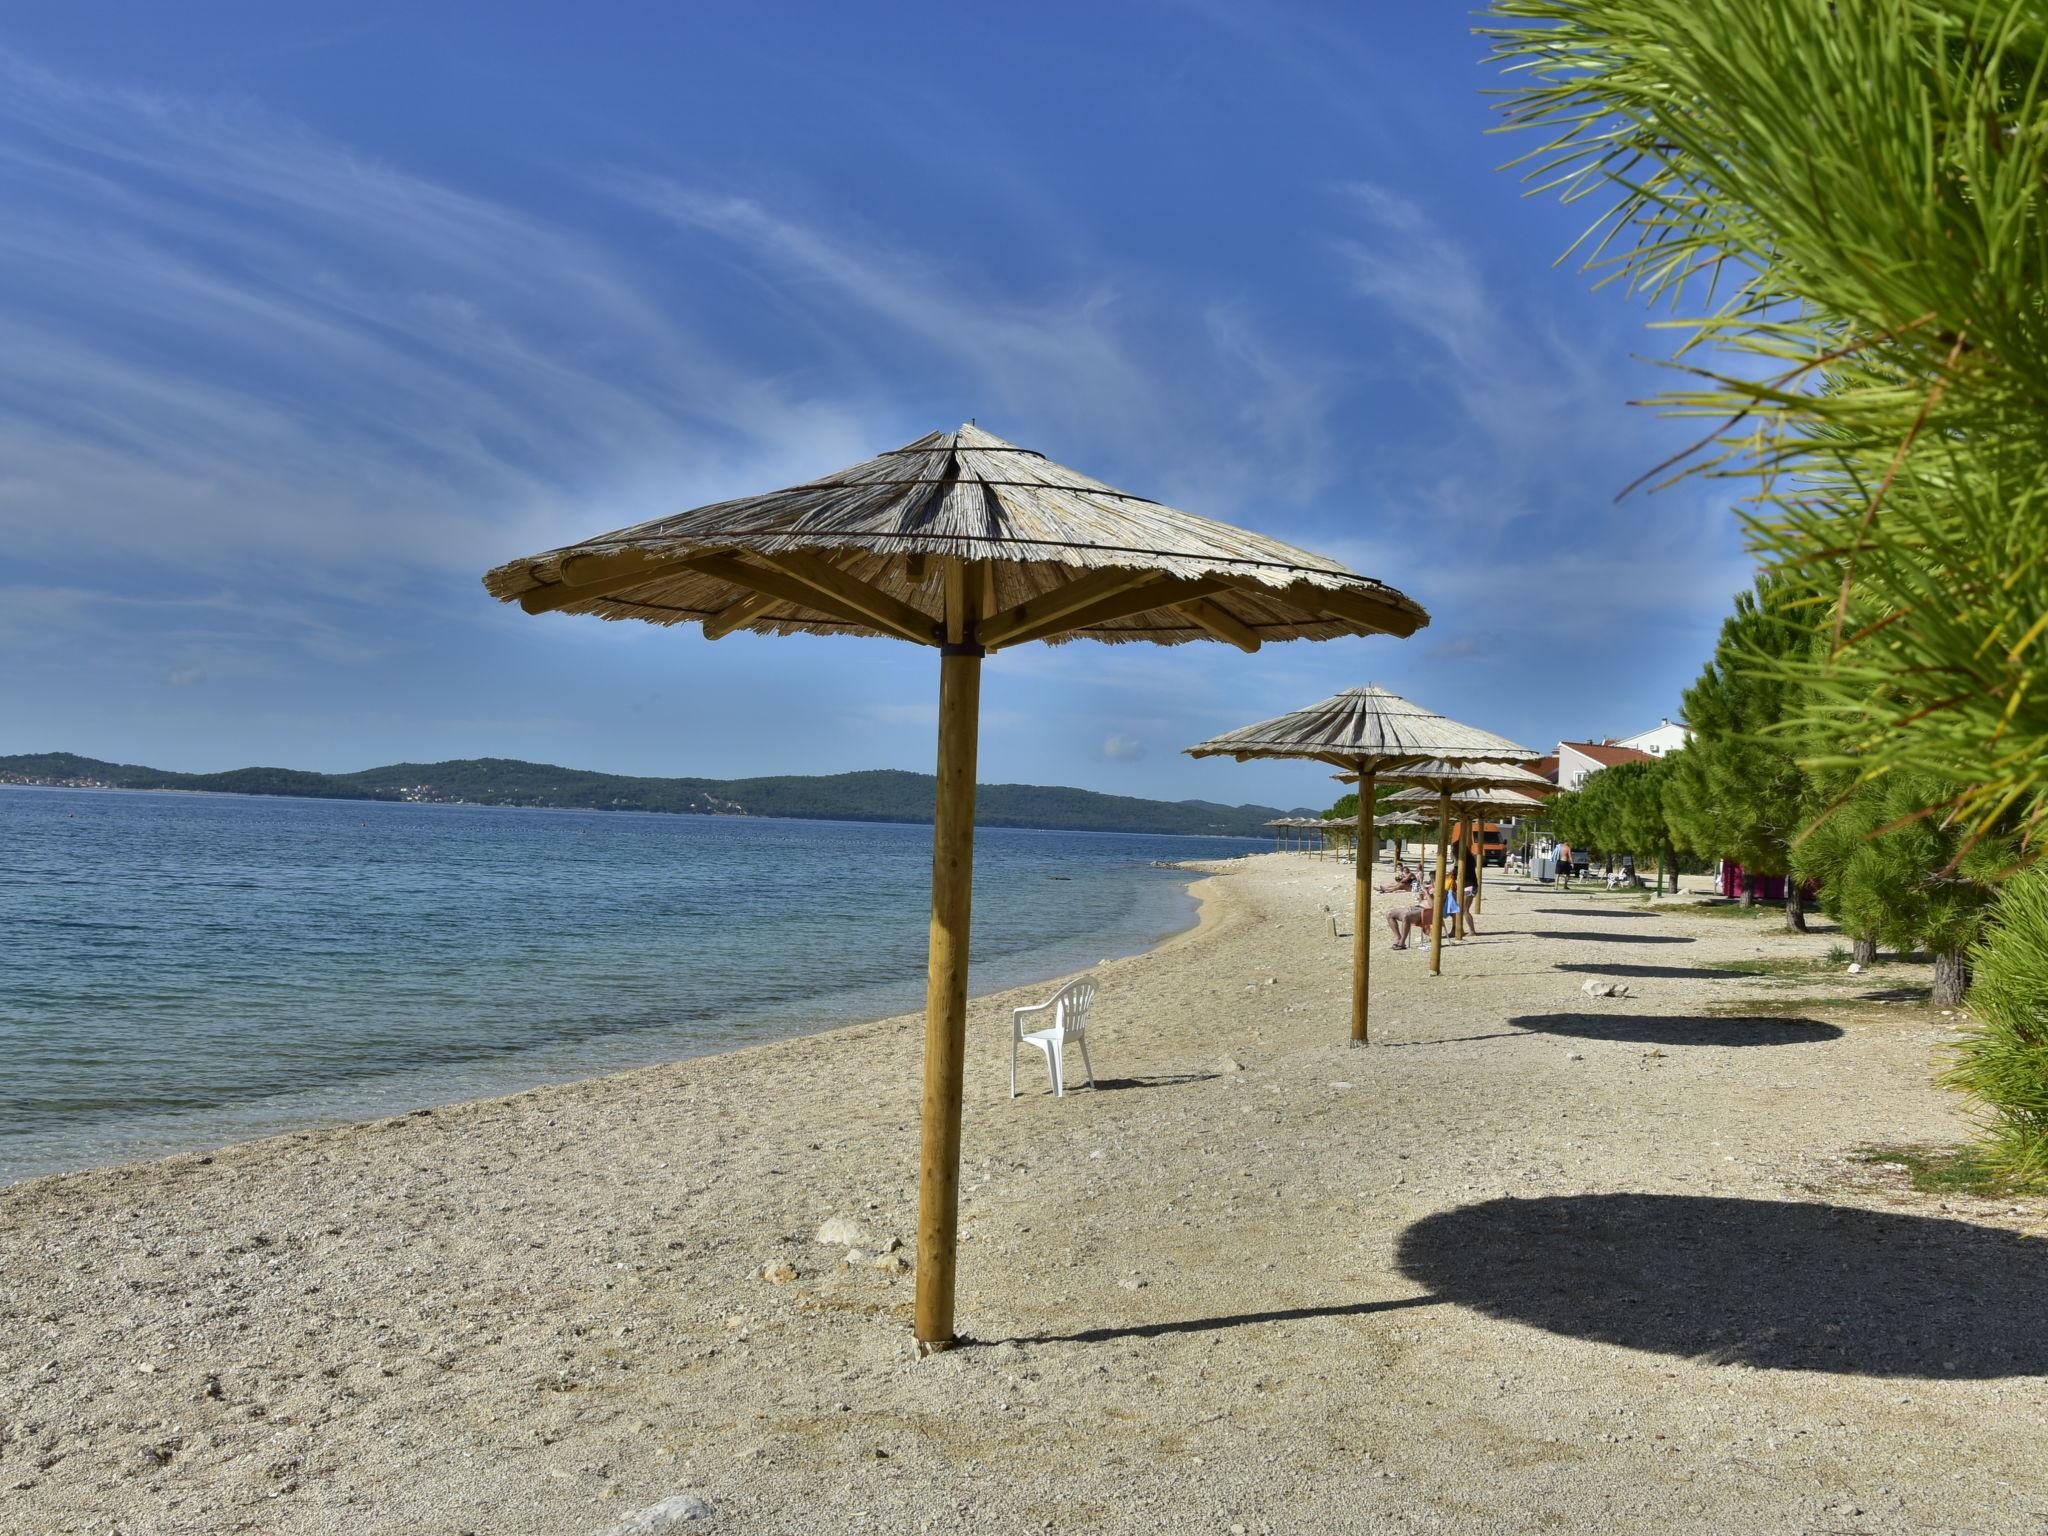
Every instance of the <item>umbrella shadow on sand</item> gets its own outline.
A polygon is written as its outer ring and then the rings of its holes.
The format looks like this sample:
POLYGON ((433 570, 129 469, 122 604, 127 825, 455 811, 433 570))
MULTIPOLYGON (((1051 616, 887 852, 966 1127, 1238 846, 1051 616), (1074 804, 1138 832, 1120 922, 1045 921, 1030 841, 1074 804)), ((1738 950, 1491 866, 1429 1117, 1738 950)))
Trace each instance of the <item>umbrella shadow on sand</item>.
POLYGON ((1686 944, 1697 942, 1694 938, 1677 935, 1586 931, 1528 930, 1528 937, 1569 940, 1582 942, 1628 944, 1686 944))
POLYGON ((1545 915, 1581 917, 1596 917, 1603 920, 1611 918, 1657 918, 1663 916, 1662 912, 1651 909, 1631 909, 1608 907, 1592 908, 1530 908, 1533 913, 1545 915))
POLYGON ((1435 1214, 1407 1227, 1398 1244, 1400 1273, 1442 1300, 1563 1336, 1715 1364, 1923 1379, 1987 1379, 2048 1374, 2048 1242, 1961 1221, 1808 1202, 1618 1193, 1488 1201, 1435 1214))
POLYGON ((1672 966, 1615 962, 1556 962, 1553 969, 1566 972, 1607 977, 1716 980, 1725 981, 1735 978, 1741 974, 1705 966, 1672 966))
POLYGON ((1771 1016, 1743 1017, 1704 1017, 1588 1012, 1514 1016, 1505 1022, 1525 1031, 1584 1039, 1651 1045, 1748 1047, 1813 1043, 1841 1038, 1845 1032, 1838 1026, 1811 1018, 1771 1016))
POLYGON ((1160 1073, 1151 1075, 1116 1078, 1104 1077, 1097 1079, 1092 1087, 1099 1091, 1112 1091, 1145 1088, 1162 1088, 1211 1081, 1221 1077, 1221 1072, 1160 1073))

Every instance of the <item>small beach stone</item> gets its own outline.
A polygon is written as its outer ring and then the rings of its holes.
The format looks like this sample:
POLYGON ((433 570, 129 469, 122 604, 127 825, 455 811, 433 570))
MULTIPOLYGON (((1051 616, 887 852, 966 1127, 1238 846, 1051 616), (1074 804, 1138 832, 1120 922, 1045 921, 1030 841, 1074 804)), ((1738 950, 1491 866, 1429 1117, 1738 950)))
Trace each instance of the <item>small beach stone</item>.
POLYGON ((759 1271, 759 1279, 776 1284, 786 1284, 794 1281, 799 1277, 796 1268, 788 1262, 777 1262, 763 1265, 759 1271))
POLYGON ((884 1274, 894 1275, 903 1273, 908 1266, 900 1255, 895 1253, 884 1253, 871 1260, 871 1267, 884 1274))
POLYGON ((660 1536, 687 1523, 711 1518, 716 1512, 710 1502, 698 1494, 687 1493, 672 1496, 634 1514, 605 1531, 602 1536, 660 1536))
POLYGON ((845 1217, 834 1217, 823 1223, 816 1232, 815 1241, 824 1246, 845 1247, 857 1245, 864 1241, 865 1234, 859 1224, 845 1217))

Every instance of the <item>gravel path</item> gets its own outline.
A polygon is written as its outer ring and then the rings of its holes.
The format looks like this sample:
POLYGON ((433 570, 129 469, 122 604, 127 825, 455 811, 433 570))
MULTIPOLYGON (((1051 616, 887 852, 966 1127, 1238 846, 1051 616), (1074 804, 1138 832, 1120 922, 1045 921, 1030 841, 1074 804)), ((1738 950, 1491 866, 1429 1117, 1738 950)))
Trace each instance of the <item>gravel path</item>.
POLYGON ((1909 965, 1852 977, 1824 959, 1833 936, 1626 898, 1493 888, 1477 937, 1428 978, 1426 953, 1374 952, 1374 1046, 1345 1048, 1348 944, 1330 938, 1326 906, 1348 919, 1349 869, 1292 853, 1239 861, 1201 884, 1203 926, 1148 955, 1105 964, 1091 1044, 1101 1086, 1055 1101, 1025 1063, 1026 1096, 1007 1099, 1007 1006, 1051 988, 975 1002, 968 1087, 960 1326, 979 1343, 918 1363, 908 1347, 919 1025, 898 1019, 682 1065, 0 1190, 0 1532, 542 1534, 895 1531, 2044 1532, 2048 1515, 2048 1205, 1935 1199, 1852 1154, 1867 1144, 1959 1140, 1961 1105, 1927 1085, 1954 1020, 1890 995, 1925 978, 1909 965), (1627 985, 1632 996, 1587 997, 1587 981, 1627 985))

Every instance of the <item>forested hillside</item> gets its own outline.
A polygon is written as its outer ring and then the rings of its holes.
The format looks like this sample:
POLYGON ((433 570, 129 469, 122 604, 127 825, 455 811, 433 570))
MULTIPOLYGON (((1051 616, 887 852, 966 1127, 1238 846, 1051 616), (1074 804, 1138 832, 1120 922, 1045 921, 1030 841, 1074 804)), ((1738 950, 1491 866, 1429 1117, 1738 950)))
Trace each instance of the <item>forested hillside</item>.
MULTIPOLYGON (((0 757, 0 782, 60 784, 352 799, 902 822, 930 821, 936 795, 932 776, 896 770, 729 780, 633 777, 499 758, 394 764, 336 776, 268 766, 192 775, 53 752, 0 757)), ((1166 802, 1053 786, 1011 784, 980 787, 977 820, 981 825, 1202 835, 1264 836, 1262 823, 1283 812, 1271 807, 1195 801, 1166 802)))

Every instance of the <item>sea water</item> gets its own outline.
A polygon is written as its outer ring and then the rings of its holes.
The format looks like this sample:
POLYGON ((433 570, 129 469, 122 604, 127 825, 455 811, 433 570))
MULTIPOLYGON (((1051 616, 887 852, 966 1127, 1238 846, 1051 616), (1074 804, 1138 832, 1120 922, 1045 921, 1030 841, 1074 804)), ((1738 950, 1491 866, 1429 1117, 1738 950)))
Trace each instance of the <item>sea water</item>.
MULTIPOLYGON (((134 1159, 713 1052, 922 1006, 932 836, 928 826, 0 787, 0 1180, 134 1159)), ((1253 852, 1258 845, 1235 839, 981 829, 976 844, 972 988, 979 993, 1050 977, 1147 947, 1194 920, 1186 876, 1159 863, 1253 852)))

